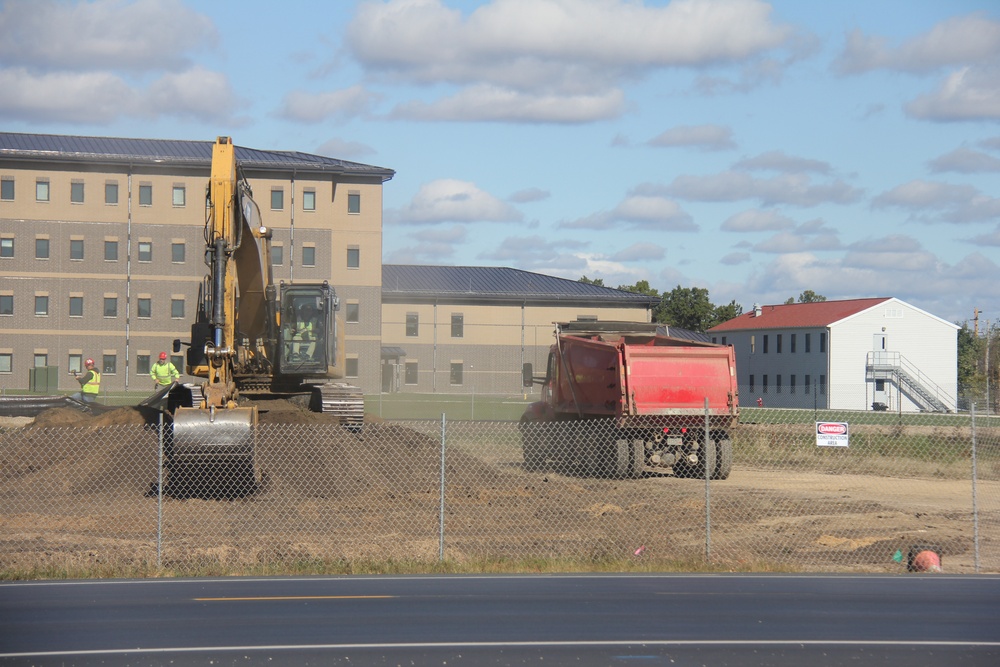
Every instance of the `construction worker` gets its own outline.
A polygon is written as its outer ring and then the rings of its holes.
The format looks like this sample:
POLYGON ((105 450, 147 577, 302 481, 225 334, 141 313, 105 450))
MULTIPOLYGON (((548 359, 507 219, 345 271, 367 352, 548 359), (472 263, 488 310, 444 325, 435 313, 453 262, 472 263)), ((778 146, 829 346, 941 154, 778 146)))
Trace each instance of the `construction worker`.
POLYGON ((94 359, 88 358, 85 361, 85 371, 82 373, 75 371, 74 375, 81 386, 81 391, 73 395, 72 398, 88 403, 91 403, 95 401, 100 391, 101 374, 96 370, 94 359))
POLYGON ((168 360, 168 356, 166 352, 161 352, 158 360, 152 367, 150 371, 150 376, 154 382, 154 388, 159 389, 170 385, 181 376, 175 366, 168 360))

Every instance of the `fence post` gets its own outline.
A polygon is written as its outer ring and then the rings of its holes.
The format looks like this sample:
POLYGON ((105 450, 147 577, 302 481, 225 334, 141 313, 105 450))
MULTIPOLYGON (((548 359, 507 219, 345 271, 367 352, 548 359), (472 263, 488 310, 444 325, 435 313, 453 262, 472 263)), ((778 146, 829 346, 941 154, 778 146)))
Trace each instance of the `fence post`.
MULTIPOLYGON (((705 559, 708 564, 711 560, 711 526, 710 485, 709 481, 714 471, 714 466, 708 466, 709 459, 707 452, 709 447, 714 447, 710 434, 709 401, 707 395, 704 400, 705 408, 705 429, 704 450, 702 453, 702 457, 705 463, 704 467, 705 471, 705 559)), ((711 461, 715 461, 715 457, 711 457, 711 461)))
POLYGON ((975 573, 980 574, 980 552, 977 489, 977 458, 976 425, 976 404, 973 402, 970 407, 971 419, 971 445, 972 475, 972 502, 974 545, 974 553, 975 573))
POLYGON ((163 413, 159 411, 158 420, 158 469, 157 492, 157 567, 159 570, 162 566, 162 526, 163 504, 163 469, 164 447, 164 420, 163 413))
POLYGON ((445 509, 445 454, 446 432, 446 414, 442 412, 440 434, 441 438, 440 447, 440 478, 439 501, 439 561, 444 561, 444 539, 445 509))

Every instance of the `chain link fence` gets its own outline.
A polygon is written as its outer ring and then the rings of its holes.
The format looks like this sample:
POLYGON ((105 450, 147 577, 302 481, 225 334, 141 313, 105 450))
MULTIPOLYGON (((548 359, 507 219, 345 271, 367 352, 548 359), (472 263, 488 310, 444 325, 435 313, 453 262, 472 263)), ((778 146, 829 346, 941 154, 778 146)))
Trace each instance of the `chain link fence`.
POLYGON ((741 424, 728 432, 694 429, 660 435, 623 433, 607 420, 540 424, 529 430, 516 421, 430 419, 395 421, 373 418, 359 431, 328 423, 262 423, 252 431, 256 467, 199 467, 183 476, 171 462, 170 428, 98 418, 70 426, 35 423, 0 427, 0 570, 15 570, 112 565, 150 567, 245 566, 357 560, 426 562, 489 559, 571 559, 585 561, 707 562, 721 567, 873 572, 906 571, 907 557, 917 547, 934 547, 948 572, 1000 572, 1000 419, 983 415, 908 415, 862 412, 820 416, 847 431, 819 429, 814 411, 766 409, 744 409, 741 424))

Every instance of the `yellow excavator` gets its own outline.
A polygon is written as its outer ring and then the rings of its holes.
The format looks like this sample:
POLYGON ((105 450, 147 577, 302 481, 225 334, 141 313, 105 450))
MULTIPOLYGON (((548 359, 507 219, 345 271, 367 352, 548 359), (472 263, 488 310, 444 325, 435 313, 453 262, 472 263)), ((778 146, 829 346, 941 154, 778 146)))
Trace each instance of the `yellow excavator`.
MULTIPOLYGON (((231 137, 219 137, 214 144, 211 177, 207 190, 205 233, 205 260, 209 270, 200 289, 198 315, 192 326, 186 361, 186 373, 206 380, 201 384, 174 385, 166 398, 172 424, 167 459, 172 480, 196 480, 230 489, 255 489, 262 479, 256 449, 257 407, 239 402, 240 396, 310 394, 310 410, 335 414, 348 429, 361 429, 364 415, 363 396, 358 388, 336 380, 344 378, 344 340, 337 293, 328 283, 273 283, 271 268, 271 229, 261 223, 260 213, 238 163, 231 137)), ((182 343, 175 339, 174 350, 179 353, 182 343)))

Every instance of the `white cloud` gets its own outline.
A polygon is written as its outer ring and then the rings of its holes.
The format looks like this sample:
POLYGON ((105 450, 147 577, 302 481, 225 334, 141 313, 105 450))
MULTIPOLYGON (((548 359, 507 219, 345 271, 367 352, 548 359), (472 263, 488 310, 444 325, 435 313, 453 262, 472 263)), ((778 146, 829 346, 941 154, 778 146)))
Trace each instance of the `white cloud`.
POLYGON ((0 69, 0 117, 20 118, 33 122, 66 121, 84 123, 106 124, 135 111, 138 104, 138 94, 119 77, 107 72, 79 73, 53 73, 33 76, 22 68, 11 69, 0 69))
POLYGON ((7 66, 25 66, 40 72, 51 70, 127 69, 145 71, 188 69, 190 61, 185 52, 199 49, 218 42, 218 34, 211 20, 186 6, 179 0, 138 0, 131 2, 116 0, 98 0, 70 3, 53 0, 33 0, 29 2, 7 2, 0 4, 0 61, 7 66))
POLYGON ((359 84, 345 89, 315 93, 303 91, 292 91, 286 95, 281 106, 277 111, 277 115, 289 120, 308 123, 320 123, 332 118, 344 119, 367 114, 380 97, 368 91, 359 84))
POLYGON ((940 156, 930 161, 928 165, 932 172, 982 173, 1000 171, 1000 159, 976 150, 962 147, 940 156))
POLYGON ((717 151, 735 148, 736 145, 732 138, 732 128, 716 125, 704 124, 693 126, 679 126, 666 130, 648 141, 647 145, 654 147, 692 147, 707 151, 717 151))
POLYGON ((527 203, 545 200, 549 198, 551 194, 549 191, 538 188, 526 188, 512 194, 509 198, 509 200, 515 203, 527 203))
POLYGON ((686 232, 699 230, 690 215, 674 201, 661 196, 632 193, 621 202, 611 211, 605 211, 572 221, 560 222, 559 227, 573 229, 610 229, 621 223, 627 223, 630 227, 649 230, 686 232))
POLYGON ((931 93, 918 97, 905 105, 906 112, 916 118, 937 121, 1000 121, 1000 66, 987 67, 967 67, 949 75, 938 89, 931 93))
POLYGON ((432 102, 410 101, 396 106, 390 114, 390 118, 432 121, 455 121, 460 120, 563 123, 582 123, 617 117, 624 109, 624 95, 621 90, 615 89, 588 94, 564 95, 525 92, 488 85, 476 85, 462 90, 453 96, 439 99, 432 102))
POLYGON ((813 184, 809 176, 786 174, 771 178, 760 179, 744 172, 729 171, 707 176, 681 175, 665 188, 666 193, 682 199, 697 201, 726 202, 755 199, 766 205, 784 204, 808 207, 826 203, 845 204, 854 203, 861 198, 862 192, 839 179, 823 184, 813 184))
POLYGON ((928 72, 947 66, 963 65, 1000 57, 1000 21, 992 20, 983 12, 946 19, 928 31, 894 48, 884 38, 866 35, 856 28, 847 35, 844 49, 835 63, 835 69, 844 74, 854 74, 879 69, 889 69, 907 72, 921 73, 928 72))
POLYGON ((875 197, 872 202, 873 208, 897 207, 909 211, 914 219, 927 222, 937 221, 955 223, 969 223, 991 221, 1000 218, 1000 198, 994 198, 984 194, 971 185, 958 185, 932 181, 914 180, 896 187, 875 197))
POLYGON ((798 173, 809 172, 827 175, 832 171, 829 163, 823 161, 787 155, 781 151, 770 151, 754 157, 743 159, 734 164, 734 169, 772 171, 786 173, 798 173))
POLYGON ((662 7, 624 0, 493 0, 465 14, 436 0, 392 0, 361 5, 347 30, 346 43, 356 59, 375 79, 420 84, 452 84, 464 88, 446 99, 402 104, 393 112, 396 117, 428 119, 511 120, 523 122, 580 122, 617 116, 625 110, 620 83, 665 68, 742 64, 788 45, 793 35, 792 28, 772 22, 770 5, 758 0, 676 0, 662 7))
POLYGON ((385 211, 384 216, 385 222, 389 224, 435 224, 447 222, 520 222, 523 216, 519 211, 490 194, 480 189, 474 183, 453 179, 439 179, 423 185, 410 203, 399 209, 385 211))
POLYGON ((666 252, 663 247, 654 243, 644 242, 640 242, 631 245, 624 249, 610 255, 609 259, 616 262, 630 262, 650 260, 661 260, 666 256, 666 252))
POLYGON ((206 121, 220 121, 232 118, 244 103, 236 94, 224 74, 199 67, 194 68, 181 72, 164 74, 161 78, 151 84, 145 94, 141 94, 141 107, 146 115, 156 117, 161 115, 186 116, 206 121))
POLYGON ((752 209, 732 215, 722 223, 721 229, 725 231, 738 232, 772 231, 789 229, 795 227, 795 222, 791 219, 774 210, 764 210, 752 209))

